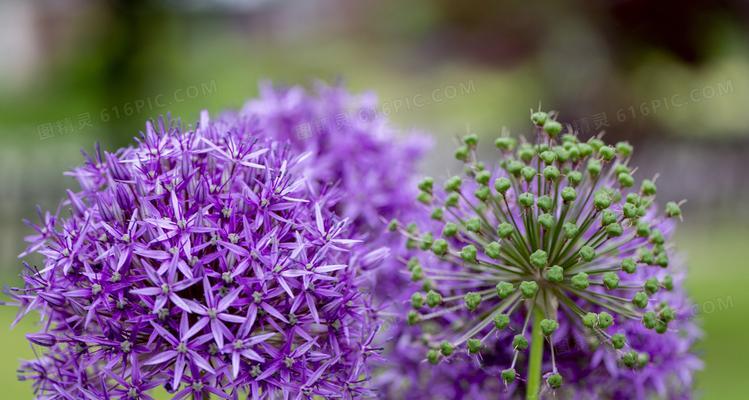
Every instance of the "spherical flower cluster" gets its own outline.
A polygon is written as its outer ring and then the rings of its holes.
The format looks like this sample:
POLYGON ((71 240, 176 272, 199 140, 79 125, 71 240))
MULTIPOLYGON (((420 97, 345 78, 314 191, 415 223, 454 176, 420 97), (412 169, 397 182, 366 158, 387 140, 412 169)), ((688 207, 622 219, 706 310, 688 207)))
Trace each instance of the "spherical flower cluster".
POLYGON ((262 132, 276 139, 290 142, 296 150, 310 153, 314 161, 308 164, 306 173, 313 181, 324 185, 336 181, 346 195, 339 200, 337 207, 343 216, 349 218, 357 231, 369 234, 371 239, 380 235, 384 229, 383 219, 403 218, 418 209, 412 200, 416 193, 416 165, 431 144, 424 135, 413 134, 403 137, 389 122, 386 116, 378 110, 378 99, 373 93, 351 94, 341 86, 317 85, 315 95, 300 87, 277 88, 267 83, 261 85, 259 98, 251 100, 238 114, 256 118, 262 132))
MULTIPOLYGON (((439 190, 430 177, 420 183, 418 200, 430 207, 431 222, 404 226, 393 220, 390 227, 408 236, 410 244, 432 253, 436 259, 414 258, 407 263, 408 275, 422 286, 411 295, 407 322, 419 327, 411 346, 428 348, 421 356, 443 376, 462 375, 461 391, 481 393, 485 384, 471 377, 497 374, 510 394, 517 389, 533 399, 542 391, 560 391, 564 382, 588 383, 589 393, 643 397, 656 392, 662 395, 675 387, 670 380, 674 375, 688 385, 699 362, 688 350, 698 334, 691 323, 688 304, 674 277, 673 252, 667 241, 673 220, 682 217, 679 203, 667 202, 663 217, 655 206, 656 182, 646 179, 635 189, 634 169, 628 165, 633 148, 625 142, 610 147, 597 137, 582 143, 572 131, 561 136, 563 128, 552 113, 533 112, 536 141, 518 145, 514 138, 501 137, 494 143, 501 153, 499 166, 495 171, 476 160, 477 136, 468 135, 454 156, 465 163, 465 177, 453 176, 439 190), (563 342, 569 346, 563 351, 557 348, 563 342), (523 370, 519 366, 524 360, 529 365, 523 370), (665 341, 671 346, 652 346, 665 341), (483 373, 460 373, 469 369, 483 373)), ((570 393, 582 394, 575 386, 570 393)))
POLYGON ((98 151, 71 174, 80 184, 80 192, 70 192, 57 213, 45 213, 23 256, 38 254, 44 259, 42 267, 26 266, 25 286, 11 292, 20 306, 20 318, 35 310, 41 314, 42 330, 26 337, 42 349, 37 359, 23 363, 21 377, 32 380, 37 398, 109 398, 150 399, 150 390, 161 385, 176 398, 217 398, 336 397, 351 398, 368 395, 366 361, 373 351, 370 344, 376 329, 372 306, 360 289, 361 272, 385 256, 382 251, 370 252, 351 251, 360 241, 334 209, 344 194, 331 185, 311 185, 304 175, 309 155, 292 149, 287 142, 269 139, 252 118, 210 120, 204 112, 195 129, 187 130, 162 120, 155 126, 149 123, 137 146, 106 154, 98 151))

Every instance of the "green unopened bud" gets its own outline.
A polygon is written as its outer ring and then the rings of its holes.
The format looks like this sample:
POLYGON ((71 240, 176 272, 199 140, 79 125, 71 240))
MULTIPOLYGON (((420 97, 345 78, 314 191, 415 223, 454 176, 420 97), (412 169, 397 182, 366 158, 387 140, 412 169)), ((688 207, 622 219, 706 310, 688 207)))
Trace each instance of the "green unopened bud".
POLYGON ((571 171, 567 174, 567 178, 570 185, 574 187, 578 186, 581 182, 583 177, 582 175, 583 174, 578 171, 571 171))
POLYGON ((591 156, 594 150, 592 146, 590 144, 586 143, 579 143, 577 146, 579 152, 582 157, 586 157, 591 156))
POLYGON ((623 214, 626 218, 630 219, 634 219, 638 218, 638 208, 633 204, 629 203, 625 203, 623 207, 623 214))
POLYGON ((547 112, 538 111, 531 114, 531 120, 535 125, 540 126, 544 126, 547 120, 548 116, 547 112))
POLYGON ((613 334, 611 338, 612 346, 616 349, 622 349, 625 345, 626 341, 626 337, 622 334, 613 334))
POLYGON ((510 187, 511 187, 511 183, 509 179, 502 177, 497 179, 496 179, 494 184, 495 188, 499 193, 504 194, 505 194, 510 187))
POLYGON ((564 270, 560 265, 555 265, 546 270, 545 278, 549 281, 555 283, 561 283, 564 279, 564 270))
POLYGON ((595 249, 592 247, 587 245, 582 247, 579 251, 579 253, 580 257, 583 261, 588 262, 592 261, 595 257, 595 249))
POLYGON ((579 150, 578 148, 574 146, 570 146, 569 149, 566 145, 565 148, 568 151, 569 155, 569 159, 573 161, 577 161, 580 159, 580 155, 579 150))
POLYGON ((460 176, 453 176, 446 181, 444 185, 445 190, 449 192, 455 192, 459 191, 462 184, 462 180, 460 176))
POLYGON ((634 184, 634 178, 628 173, 622 172, 617 175, 617 178, 619 183, 622 187, 627 188, 632 187, 634 184))
POLYGON ((601 312, 598 316, 598 324, 601 329, 606 329, 611 326, 613 325, 614 321, 613 316, 610 314, 606 312, 601 312))
POLYGON ((605 227, 606 226, 617 221, 617 216, 613 211, 609 209, 606 209, 601 212, 601 225, 605 227))
POLYGON ((513 150, 516 144, 516 140, 514 138, 508 137, 500 137, 496 139, 495 140, 495 145, 498 149, 502 150, 507 151, 513 150))
POLYGON ((648 249, 640 249, 639 254, 640 258, 640 262, 645 264, 648 265, 653 265, 654 263, 654 255, 652 251, 648 249))
POLYGON ((553 205, 553 201, 550 196, 544 195, 538 198, 537 202, 537 206, 542 210, 546 212, 548 212, 552 209, 553 205))
POLYGON ((536 153, 534 148, 532 145, 525 143, 518 151, 518 155, 520 159, 527 163, 531 161, 536 153))
POLYGON ((627 194, 626 198, 626 202, 635 206, 638 206, 641 202, 641 198, 638 194, 634 192, 631 192, 627 194))
POLYGON ((546 252, 542 250, 539 249, 530 255, 530 260, 531 264, 539 268, 542 268, 546 266, 548 262, 548 256, 546 252))
POLYGON ((648 237, 650 234, 650 225, 645 221, 642 220, 637 222, 637 235, 641 237, 648 237))
POLYGON ((671 307, 667 306, 664 306, 659 313, 659 318, 665 322, 668 323, 674 320, 675 318, 675 312, 671 307))
POLYGON ((650 311, 643 314, 642 322, 644 326, 648 329, 653 329, 656 327, 657 321, 657 317, 655 313, 655 312, 650 311))
POLYGON ((644 368, 649 362, 649 355, 646 353, 642 352, 637 354, 637 358, 636 363, 638 368, 644 368))
POLYGON ((473 245, 467 245, 462 248, 460 255, 463 260, 469 262, 476 262, 477 258, 477 250, 475 246, 473 245))
POLYGON ((660 286, 658 281, 657 278, 653 277, 646 280, 643 286, 643 287, 648 294, 651 295, 655 294, 658 290, 660 286))
POLYGON ((536 169, 526 166, 528 167, 524 167, 521 171, 521 174, 527 182, 530 182, 536 175, 536 169))
POLYGON ((668 328, 668 324, 663 321, 659 319, 656 323, 655 331, 659 334, 663 334, 667 332, 668 328))
POLYGON ((548 151, 545 151, 540 154, 540 158, 544 161, 545 164, 551 164, 556 160, 557 156, 555 152, 547 150, 548 151))
POLYGON ((551 137, 555 137, 559 135, 559 134, 562 130, 562 126, 559 122, 552 120, 548 120, 544 123, 543 127, 544 131, 551 137))
POLYGON ((418 186, 419 190, 426 192, 430 192, 431 193, 433 189, 433 185, 434 181, 433 178, 429 177, 425 177, 419 182, 418 186))
POLYGON ((654 182, 650 180, 647 179, 642 182, 640 190, 644 196, 652 196, 656 194, 657 190, 657 188, 654 182))
POLYGON ((603 276, 603 282, 606 288, 612 290, 610 289, 614 289, 618 288, 620 280, 619 276, 614 272, 606 272, 603 276))
POLYGON ((634 296, 632 300, 632 303, 639 308, 644 309, 648 304, 648 299, 649 301, 647 294, 644 292, 637 292, 634 296))
POLYGON ((626 353, 622 356, 621 360, 624 365, 629 368, 633 368, 637 365, 638 353, 634 351, 631 351, 626 353))
POLYGON ((563 380, 562 376, 558 373, 553 373, 547 377, 546 381, 550 388, 555 389, 557 389, 562 386, 563 380))
POLYGON ((519 334, 514 336, 512 344, 513 348, 522 351, 526 350, 528 347, 528 342, 526 338, 522 335, 519 334))
POLYGON ((478 140, 478 136, 475 134, 470 134, 463 137, 463 142, 467 145, 473 147, 477 146, 478 140))
POLYGON ((408 312, 407 317, 407 321, 409 325, 415 325, 419 320, 420 316, 418 312, 413 310, 412 310, 408 312))
POLYGON ((565 148, 560 146, 556 146, 555 148, 554 146, 554 152, 555 152, 557 156, 557 160, 561 163, 565 163, 569 158, 570 160, 571 152, 566 149, 565 148))
POLYGON ((528 192, 524 192, 518 196, 518 202, 524 207, 528 208, 534 205, 534 198, 533 194, 528 192))
POLYGON ((474 196, 479 200, 483 202, 487 201, 490 198, 491 194, 490 188, 486 186, 482 186, 480 187, 474 191, 474 196))
POLYGON ((511 160, 506 163, 505 168, 510 174, 517 177, 524 166, 524 164, 523 163, 516 160, 511 160))
POLYGON ((434 220, 441 221, 443 220, 444 210, 443 208, 436 208, 432 211, 431 216, 431 218, 434 220))
POLYGON ((500 224, 499 225, 497 230, 499 236, 504 239, 510 236, 514 231, 514 227, 510 223, 504 222, 500 224))
POLYGON ((594 313, 590 312, 587 312, 582 318, 583 325, 589 328, 592 328, 596 326, 598 318, 598 315, 594 313))
POLYGON ((569 222, 565 222, 562 227, 564 231, 565 236, 568 238, 572 238, 572 237, 576 236, 579 231, 579 228, 573 223, 569 222))
POLYGON ((481 227, 481 220, 477 217, 473 217, 475 218, 468 219, 466 222, 465 226, 468 231, 473 232, 479 232, 481 227))
POLYGON ((499 282, 496 286, 497 294, 501 299, 505 299, 506 298, 515 291, 515 288, 513 284, 509 282, 501 281, 503 282, 499 282))
POLYGON ((516 377, 516 373, 515 369, 510 368, 512 369, 506 369, 501 372, 501 376, 506 385, 512 384, 515 381, 516 377))
POLYGON ((488 171, 484 170, 477 173, 475 178, 478 183, 483 185, 487 185, 491 178, 491 173, 488 171))
POLYGON ((388 226, 388 230, 392 232, 397 231, 399 224, 399 223, 397 219, 393 219, 389 222, 388 226))
POLYGON ((430 249, 433 243, 433 236, 431 232, 426 232, 421 238, 421 243, 420 247, 422 250, 426 250, 430 249))
POLYGON ((427 359, 430 364, 435 365, 439 363, 440 356, 440 352, 436 349, 430 349, 427 354, 427 359))
POLYGON ((454 156, 457 160, 462 161, 467 161, 469 153, 469 148, 466 146, 461 146, 456 149, 454 156))
POLYGON ((448 250, 448 243, 443 239, 438 239, 436 240, 435 240, 432 246, 432 250, 435 255, 439 256, 443 256, 447 254, 448 250))
POLYGON ((627 157, 631 155, 633 151, 633 147, 627 142, 618 142, 616 145, 616 152, 622 156, 627 157))
POLYGON ((623 234, 623 230, 622 226, 618 223, 613 223, 606 226, 606 232, 608 236, 613 237, 617 237, 622 235, 623 234))
POLYGON ((611 146, 602 146, 604 147, 599 148, 598 152, 602 159, 607 160, 605 161, 610 161, 614 158, 615 154, 615 149, 611 146))
POLYGON ((562 198, 565 203, 569 203, 575 200, 577 195, 577 194, 574 188, 570 187, 564 187, 561 193, 562 198))
POLYGON ((663 279, 662 284, 665 289, 669 291, 673 290, 674 287, 673 282, 673 277, 670 275, 666 275, 663 279))
POLYGON ((665 243, 665 238, 662 232, 658 229, 652 229, 649 237, 649 241, 654 244, 659 245, 661 245, 665 243))
POLYGON ((539 288, 537 283, 534 281, 524 281, 520 283, 519 287, 523 297, 529 299, 534 297, 538 291, 539 288))
POLYGON ((458 205, 459 199, 459 195, 456 193, 451 193, 446 196, 445 201, 445 206, 448 207, 455 207, 458 205))
POLYGON ((446 341, 443 341, 440 346, 440 350, 442 355, 447 357, 448 356, 452 355, 454 351, 454 346, 450 343, 446 341))
POLYGON ((444 225, 442 232, 442 236, 447 237, 451 237, 455 236, 458 232, 458 226, 453 223, 449 222, 444 225))
POLYGON ((481 302, 481 296, 477 293, 473 292, 469 292, 464 295, 464 301, 466 306, 469 311, 473 311, 477 309, 481 302))
POLYGON ((580 272, 572 277, 570 281, 573 287, 579 290, 584 290, 588 288, 590 284, 587 273, 583 272, 580 272))
POLYGON ((411 280, 414 282, 420 281, 424 276, 422 268, 419 266, 415 267, 411 270, 411 280))
POLYGON ((496 242, 491 242, 487 244, 484 248, 484 253, 489 257, 493 259, 499 259, 501 255, 501 247, 499 243, 495 241, 496 242))
POLYGON ((496 328, 496 329, 501 330, 505 328, 509 325, 510 321, 509 316, 506 314, 497 314, 494 318, 494 324, 496 328))
POLYGON ((570 145, 575 145, 578 141, 578 139, 576 135, 571 133, 567 133, 567 134, 562 135, 562 141, 565 145, 569 144, 570 145))
POLYGON ((663 251, 658 254, 657 255, 655 259, 655 264, 664 268, 668 267, 669 261, 668 257, 667 252, 663 251))
POLYGON ((665 207, 665 212, 667 216, 672 218, 675 217, 681 217, 682 213, 681 212, 680 206, 675 202, 668 202, 665 207))
POLYGON ((416 292, 411 297, 411 304, 413 308, 417 309, 422 307, 424 303, 424 298, 420 293, 416 292))
POLYGON ((611 204, 612 200, 608 192, 600 190, 595 193, 594 198, 594 205, 596 209, 601 210, 608 208, 611 204))
POLYGON ((544 336, 549 336, 555 332, 558 329, 559 325, 557 321, 550 319, 545 319, 540 322, 540 327, 544 336))
POLYGON ((625 258, 627 259, 622 260, 621 266, 623 271, 628 272, 626 273, 632 274, 636 272, 637 265, 636 264, 634 260, 630 258, 625 258))
POLYGON ((546 166, 543 171, 543 174, 546 179, 553 182, 557 180, 559 178, 560 174, 560 173, 559 169, 554 166, 546 166))
POLYGON ((597 138, 591 138, 588 140, 588 144, 592 147, 594 151, 599 151, 601 147, 603 147, 605 144, 601 139, 597 138))
POLYGON ((599 161, 595 159, 592 159, 588 161, 587 167, 587 171, 592 177, 596 177, 600 174, 602 167, 600 161, 599 161))
POLYGON ((479 339, 468 339, 467 343, 467 347, 470 354, 476 354, 480 352, 483 346, 483 345, 479 339))
POLYGON ((427 305, 431 308, 434 308, 438 306, 443 302, 441 294, 433 290, 431 290, 427 293, 426 297, 426 301, 427 305))
POLYGON ((540 215, 539 214, 538 219, 539 223, 544 229, 548 231, 552 229, 555 223, 554 217, 551 214, 545 213, 540 215))

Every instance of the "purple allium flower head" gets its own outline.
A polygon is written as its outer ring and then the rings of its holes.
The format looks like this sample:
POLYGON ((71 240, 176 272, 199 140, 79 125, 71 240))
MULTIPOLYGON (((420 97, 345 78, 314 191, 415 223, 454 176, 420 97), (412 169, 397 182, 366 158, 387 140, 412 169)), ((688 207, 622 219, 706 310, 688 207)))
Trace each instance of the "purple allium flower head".
MULTIPOLYGON (((552 392, 569 397, 647 398, 655 394, 669 398, 688 396, 692 372, 700 367, 700 361, 689 352, 699 333, 691 320, 691 308, 680 285, 682 277, 669 239, 675 220, 682 218, 679 203, 669 202, 661 215, 655 204, 656 184, 647 178, 635 189, 634 170, 629 164, 632 148, 625 142, 610 147, 597 137, 582 143, 572 131, 560 136, 563 129, 552 114, 537 112, 532 114, 536 139, 531 144, 503 136, 494 142, 501 154, 498 169, 489 169, 476 159, 477 136, 468 135, 454 156, 465 163, 465 177, 453 176, 439 189, 430 177, 420 181, 418 200, 430 208, 421 219, 405 227, 395 220, 389 226, 409 238, 408 244, 432 253, 408 260, 408 275, 421 286, 412 294, 407 319, 412 328, 403 330, 391 361, 410 378, 406 398, 496 398, 498 388, 504 386, 507 397, 524 393, 530 397, 552 392)), ((386 389, 394 390, 394 379, 380 379, 386 389)))
POLYGON ((260 85, 260 96, 247 103, 239 113, 230 117, 256 120, 263 134, 278 140, 287 140, 299 151, 310 153, 311 162, 307 163, 305 173, 312 182, 324 185, 328 182, 338 182, 342 193, 335 206, 338 212, 349 219, 351 226, 364 242, 359 248, 369 251, 386 248, 399 249, 381 263, 369 277, 373 280, 374 298, 379 303, 391 304, 394 298, 400 299, 400 290, 408 282, 397 272, 401 265, 399 259, 409 253, 400 246, 402 238, 386 234, 384 221, 394 218, 410 219, 422 211, 412 200, 418 193, 415 186, 417 164, 432 144, 427 136, 415 133, 404 134, 395 129, 384 114, 379 111, 377 98, 373 93, 352 94, 340 85, 330 86, 318 83, 313 93, 298 86, 284 88, 274 87, 268 82, 260 85))
POLYGON ((334 211, 344 194, 334 186, 310 181, 304 176, 311 158, 283 141, 260 134, 259 117, 211 119, 205 111, 195 129, 185 130, 161 119, 156 125, 148 123, 137 146, 110 153, 97 152, 71 174, 79 183, 80 191, 70 191, 57 213, 45 213, 22 257, 36 253, 44 259, 42 267, 26 266, 25 287, 11 291, 20 308, 19 319, 34 310, 41 314, 42 330, 27 337, 42 350, 37 359, 23 363, 20 377, 32 380, 37 398, 150 399, 149 390, 163 385, 177 399, 214 395, 220 398, 332 397, 351 398, 368 395, 366 361, 373 351, 370 343, 378 327, 370 302, 360 289, 362 265, 376 263, 385 253, 354 251, 359 242, 348 223, 334 211))
POLYGON ((413 134, 399 138, 399 133, 379 111, 377 98, 373 93, 351 94, 342 86, 317 85, 316 94, 311 94, 301 87, 276 88, 266 83, 261 85, 259 98, 248 103, 240 114, 258 117, 263 132, 277 139, 289 140, 296 149, 311 153, 313 161, 306 173, 317 182, 339 182, 345 197, 340 200, 338 206, 345 217, 349 218, 359 231, 380 232, 384 227, 381 220, 401 216, 414 210, 413 197, 416 193, 415 188, 409 183, 415 182, 416 165, 430 145, 429 140, 423 135, 413 134))

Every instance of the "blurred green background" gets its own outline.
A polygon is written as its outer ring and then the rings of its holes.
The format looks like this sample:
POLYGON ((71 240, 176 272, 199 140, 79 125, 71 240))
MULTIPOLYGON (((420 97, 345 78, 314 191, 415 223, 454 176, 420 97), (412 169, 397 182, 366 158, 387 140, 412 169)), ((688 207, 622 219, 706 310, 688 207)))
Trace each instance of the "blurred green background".
MULTIPOLYGON (((423 168, 440 177, 459 167, 443 163, 457 136, 469 130, 491 138, 505 129, 523 134, 529 109, 540 105, 561 111, 562 119, 575 125, 586 136, 604 130, 608 140, 630 140, 638 150, 639 177, 660 173, 659 197, 665 200, 689 199, 676 245, 688 256, 690 271, 688 285, 705 329, 705 340, 699 349, 707 365, 697 378, 697 395, 711 399, 744 399, 742 387, 749 352, 744 334, 749 328, 749 262, 745 252, 749 241, 749 180, 744 172, 749 153, 749 46, 749 6, 743 1, 558 1, 547 4, 513 1, 490 3, 474 0, 348 2, 344 0, 85 1, 81 0, 41 1, 3 0, 0 6, 0 278, 6 286, 17 285, 24 234, 29 232, 20 219, 35 217, 34 205, 53 209, 71 182, 61 174, 81 161, 79 149, 91 149, 95 141, 110 149, 129 143, 148 119, 168 112, 190 124, 202 109, 237 108, 257 93, 257 83, 267 78, 279 84, 311 84, 317 79, 344 82, 355 91, 374 89, 383 101, 381 111, 406 130, 417 129, 434 134, 436 146, 423 168)), ((15 309, 3 306, 0 310, 0 386, 6 399, 32 398, 28 385, 15 381, 18 359, 34 356, 22 335, 34 328, 32 318, 10 331, 15 309)))

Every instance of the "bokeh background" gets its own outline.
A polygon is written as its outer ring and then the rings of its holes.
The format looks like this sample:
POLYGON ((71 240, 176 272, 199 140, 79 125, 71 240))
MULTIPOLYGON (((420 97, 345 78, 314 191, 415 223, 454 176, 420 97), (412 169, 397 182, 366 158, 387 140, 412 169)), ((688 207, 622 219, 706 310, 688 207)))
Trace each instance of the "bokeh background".
MULTIPOLYGON (((706 335, 700 349, 707 366, 697 377, 697 393, 705 399, 744 399, 749 349, 745 338, 749 327, 749 178, 746 173, 749 154, 749 5, 746 1, 674 0, 621 0, 533 2, 514 0, 500 2, 464 1, 230 0, 189 0, 51 1, 1 0, 0 5, 0 280, 7 286, 17 285, 23 236, 29 232, 20 220, 35 217, 34 207, 54 208, 71 182, 62 173, 81 161, 80 149, 91 150, 95 141, 110 149, 129 143, 148 119, 168 112, 189 124, 201 109, 237 108, 258 92, 258 82, 269 79, 276 83, 312 85, 316 79, 346 83, 353 91, 374 90, 381 96, 383 112, 406 131, 419 130, 434 135, 436 146, 422 167, 432 175, 445 176, 458 165, 446 163, 457 136, 470 131, 490 139, 505 129, 521 135, 527 128, 530 107, 553 108, 588 137, 604 130, 609 141, 626 139, 636 145, 640 178, 659 172, 659 199, 688 200, 676 245, 689 256, 689 286, 706 335)), ((22 334, 31 329, 31 318, 10 331, 15 309, 0 306, 0 384, 3 399, 32 398, 28 385, 15 379, 19 358, 34 357, 22 334)))

